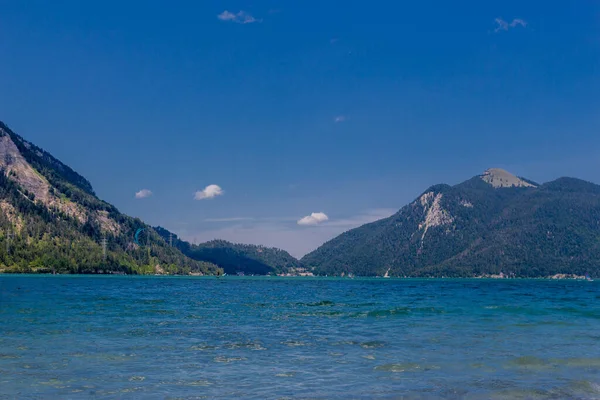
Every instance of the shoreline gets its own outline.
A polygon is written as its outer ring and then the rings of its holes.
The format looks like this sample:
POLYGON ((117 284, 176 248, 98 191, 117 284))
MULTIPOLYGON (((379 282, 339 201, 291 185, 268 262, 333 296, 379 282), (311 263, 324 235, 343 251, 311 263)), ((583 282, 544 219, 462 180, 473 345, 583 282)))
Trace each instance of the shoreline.
POLYGON ((523 281, 528 280, 551 281, 594 281, 594 278, 588 279, 584 276, 564 276, 558 277, 554 276, 544 277, 504 277, 484 276, 462 277, 396 277, 366 276, 362 277, 324 276, 314 275, 310 276, 302 275, 288 275, 284 276, 276 275, 245 275, 241 276, 235 275, 212 275, 190 274, 185 275, 169 274, 134 274, 112 273, 73 274, 69 273, 22 273, 0 272, 0 278, 5 276, 20 277, 48 277, 52 276, 63 277, 125 277, 129 278, 133 277, 142 278, 187 278, 242 279, 277 279, 328 280, 332 279, 339 280, 346 280, 350 281, 356 279, 360 280, 405 281, 430 280, 461 280, 465 281, 469 280, 488 281, 523 281))

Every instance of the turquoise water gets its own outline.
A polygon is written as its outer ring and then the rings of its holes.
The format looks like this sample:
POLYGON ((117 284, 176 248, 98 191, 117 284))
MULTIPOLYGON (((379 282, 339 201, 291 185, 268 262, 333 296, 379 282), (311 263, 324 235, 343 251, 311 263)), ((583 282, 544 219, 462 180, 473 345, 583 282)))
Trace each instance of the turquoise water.
POLYGON ((600 285, 596 282, 548 281, 261 278, 164 278, 158 277, 0 276, 0 398, 144 398, 275 399, 294 398, 329 399, 485 399, 600 398, 600 285))

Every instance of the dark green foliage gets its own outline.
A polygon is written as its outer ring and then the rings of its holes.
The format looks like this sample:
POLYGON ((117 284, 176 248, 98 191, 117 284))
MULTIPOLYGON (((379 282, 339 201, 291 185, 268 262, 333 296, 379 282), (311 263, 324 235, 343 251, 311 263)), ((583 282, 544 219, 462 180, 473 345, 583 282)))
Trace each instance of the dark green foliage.
MULTIPOLYGON (((180 249, 184 254, 193 259, 210 262, 219 266, 228 274, 234 274, 239 273, 259 275, 276 274, 288 272, 289 270, 301 267, 301 264, 287 252, 279 249, 260 246, 231 243, 223 240, 215 240, 197 245, 193 245, 187 242, 180 240, 177 236, 173 234, 173 245, 180 249)), ((170 232, 163 228, 158 227, 154 229, 167 241, 170 240, 170 232)))
POLYGON ((556 274, 570 274, 600 276, 600 186, 573 178, 562 178, 535 188, 495 188, 476 177, 457 186, 437 185, 425 191, 442 195, 441 206, 453 219, 451 223, 430 227, 423 238, 424 229, 418 226, 425 221, 426 213, 419 199, 403 208, 393 216, 344 233, 303 258, 301 262, 321 274, 338 275, 342 272, 368 276, 383 275, 389 270, 391 276, 433 276, 466 277, 504 273, 521 277, 544 277, 556 274))

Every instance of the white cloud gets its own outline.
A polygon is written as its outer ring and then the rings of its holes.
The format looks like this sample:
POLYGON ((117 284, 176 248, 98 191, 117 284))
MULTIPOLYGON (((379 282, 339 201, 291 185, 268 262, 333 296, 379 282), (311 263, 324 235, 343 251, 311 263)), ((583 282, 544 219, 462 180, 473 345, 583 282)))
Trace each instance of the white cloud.
POLYGON ((262 22, 262 19, 257 19, 248 13, 244 11, 240 11, 235 14, 226 10, 217 16, 219 20, 224 21, 232 22, 241 24, 258 23, 262 22))
POLYGON ((151 191, 147 189, 143 189, 137 192, 136 191, 135 198, 138 199, 142 199, 147 198, 153 195, 152 191, 151 191))
POLYGON ((203 242, 218 238, 237 243, 257 244, 284 249, 296 257, 301 257, 311 251, 340 234, 348 230, 389 216, 398 211, 391 209, 371 209, 352 216, 340 219, 330 220, 320 226, 310 225, 298 227, 296 218, 281 217, 265 218, 256 218, 251 221, 233 221, 229 224, 225 223, 213 229, 214 225, 207 226, 205 222, 198 224, 188 222, 181 224, 181 228, 173 230, 186 240, 192 241, 203 242))
POLYGON ((224 194, 224 192, 220 186, 213 184, 206 186, 203 190, 195 192, 194 198, 195 200, 199 200, 210 199, 224 194))
POLYGON ((346 117, 343 115, 339 115, 334 118, 334 122, 337 123, 343 122, 346 121, 346 117))
POLYGON ((216 229, 205 230, 201 227, 196 228, 190 227, 182 228, 177 231, 178 235, 188 241, 206 242, 215 239, 221 239, 230 241, 236 243, 263 245, 269 247, 276 247, 287 251, 295 257, 301 257, 337 235, 341 232, 339 228, 331 229, 324 227, 307 227, 304 229, 300 229, 279 223, 262 223, 249 225, 241 224, 226 226, 216 229))
POLYGON ((302 226, 317 225, 321 223, 329 220, 328 216, 324 213, 320 212, 316 213, 312 213, 311 215, 307 216, 304 217, 297 221, 297 224, 302 226))
POLYGON ((527 22, 521 19, 513 19, 513 20, 510 25, 510 27, 515 27, 519 25, 523 27, 525 27, 527 26, 527 22))
POLYGON ((522 19, 515 18, 510 23, 506 21, 501 18, 496 18, 495 21, 497 25, 495 32, 506 31, 507 31, 511 28, 514 28, 518 26, 525 27, 527 26, 527 22, 522 19))

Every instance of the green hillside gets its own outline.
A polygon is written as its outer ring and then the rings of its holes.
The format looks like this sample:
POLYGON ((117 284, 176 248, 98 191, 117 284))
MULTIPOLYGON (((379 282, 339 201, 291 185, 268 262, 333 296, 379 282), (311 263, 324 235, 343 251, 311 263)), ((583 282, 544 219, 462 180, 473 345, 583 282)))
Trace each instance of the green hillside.
POLYGON ((196 245, 181 240, 175 235, 163 228, 159 227, 154 229, 166 240, 170 240, 172 235, 173 244, 190 258, 215 264, 224 270, 228 274, 235 274, 239 273, 259 275, 301 272, 302 267, 299 261, 283 250, 261 246, 242 244, 236 244, 222 240, 215 240, 196 245))
POLYGON ((501 274, 522 277, 545 277, 557 274, 600 275, 600 186, 574 178, 563 178, 541 185, 525 179, 515 177, 501 170, 488 170, 486 173, 455 186, 439 185, 431 187, 415 200, 391 217, 351 230, 333 239, 303 258, 301 262, 321 274, 336 275, 347 273, 368 276, 428 276, 469 277, 501 274))
POLYGON ((0 272, 110 273, 145 274, 185 274, 189 273, 218 274, 223 271, 213 264, 192 260, 181 253, 178 249, 171 247, 149 226, 139 220, 122 214, 113 206, 96 197, 91 184, 84 178, 45 151, 28 142, 8 128, 4 123, 0 123, 0 218, 0 272), (134 234, 139 229, 144 229, 142 247, 134 243, 134 234), (102 247, 106 240, 106 253, 102 247))

